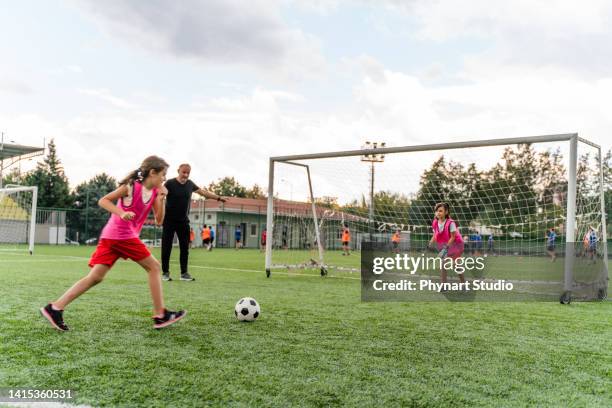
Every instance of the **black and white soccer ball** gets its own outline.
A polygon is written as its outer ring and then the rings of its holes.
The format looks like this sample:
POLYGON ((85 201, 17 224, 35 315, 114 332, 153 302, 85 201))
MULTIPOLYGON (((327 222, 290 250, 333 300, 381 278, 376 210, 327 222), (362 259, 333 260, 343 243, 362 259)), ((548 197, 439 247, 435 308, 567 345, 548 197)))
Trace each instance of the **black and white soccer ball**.
POLYGON ((259 317, 260 313, 260 305, 254 298, 246 297, 241 299, 236 303, 235 308, 235 314, 236 318, 240 321, 246 321, 250 322, 255 320, 259 317))

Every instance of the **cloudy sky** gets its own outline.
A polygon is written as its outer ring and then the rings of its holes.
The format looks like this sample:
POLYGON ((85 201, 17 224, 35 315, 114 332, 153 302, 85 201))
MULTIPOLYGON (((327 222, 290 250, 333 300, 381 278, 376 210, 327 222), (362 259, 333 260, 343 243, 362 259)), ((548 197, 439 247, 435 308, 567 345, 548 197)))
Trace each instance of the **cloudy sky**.
POLYGON ((252 0, 247 2, 234 0, 108 0, 24 1, 4 3, 0 17, 0 128, 6 139, 25 144, 41 145, 44 139, 54 138, 72 186, 104 170, 119 178, 149 154, 159 154, 174 165, 186 161, 194 164, 193 180, 204 185, 221 176, 232 175, 244 184, 267 184, 267 157, 276 155, 359 148, 365 140, 385 140, 389 146, 558 133, 576 132, 608 149, 612 135, 612 2, 604 0, 573 1, 399 0, 252 0))

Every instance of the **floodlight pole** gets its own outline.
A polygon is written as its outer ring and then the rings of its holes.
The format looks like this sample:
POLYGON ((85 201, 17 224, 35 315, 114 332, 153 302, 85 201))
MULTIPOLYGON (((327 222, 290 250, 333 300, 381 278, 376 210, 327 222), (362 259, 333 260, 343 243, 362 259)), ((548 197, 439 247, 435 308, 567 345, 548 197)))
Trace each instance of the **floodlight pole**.
POLYGON ((370 195, 370 199, 369 218, 371 223, 373 222, 374 218, 374 208, 375 204, 374 200, 374 196, 375 174, 375 168, 374 161, 372 161, 371 164, 371 172, 370 195))
MULTIPOLYGON (((369 162, 371 166, 370 173, 370 198, 369 213, 370 235, 374 226, 374 220, 375 202, 374 197, 375 175, 375 163, 380 162, 381 164, 384 160, 384 154, 372 153, 367 153, 361 156, 361 162, 369 162)), ((366 141, 362 149, 369 151, 379 149, 383 149, 387 146, 385 142, 372 142, 366 141)))

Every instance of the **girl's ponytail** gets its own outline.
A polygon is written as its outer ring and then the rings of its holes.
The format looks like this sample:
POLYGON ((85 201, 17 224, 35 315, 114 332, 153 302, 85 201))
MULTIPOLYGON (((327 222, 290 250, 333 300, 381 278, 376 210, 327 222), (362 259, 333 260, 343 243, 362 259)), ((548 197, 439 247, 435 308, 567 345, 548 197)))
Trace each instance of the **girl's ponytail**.
POLYGON ((163 159, 157 156, 149 156, 144 160, 139 168, 131 172, 123 179, 119 183, 119 185, 133 185, 133 183, 137 181, 141 182, 148 177, 152 169, 159 172, 169 167, 168 163, 163 159))

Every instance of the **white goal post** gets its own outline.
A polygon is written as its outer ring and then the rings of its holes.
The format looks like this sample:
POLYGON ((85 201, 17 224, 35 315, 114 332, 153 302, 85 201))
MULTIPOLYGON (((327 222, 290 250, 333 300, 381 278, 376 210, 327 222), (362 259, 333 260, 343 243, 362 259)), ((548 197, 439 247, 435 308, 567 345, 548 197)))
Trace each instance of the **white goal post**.
MULTIPOLYGON (((548 135, 356 150, 270 157, 269 166, 265 259, 266 276, 270 277, 272 269, 293 267, 319 269, 324 276, 333 266, 329 252, 338 249, 337 237, 331 237, 340 228, 350 226, 356 239, 377 239, 395 229, 402 232, 408 250, 418 247, 416 236, 424 234, 432 224, 418 223, 404 215, 410 213, 424 219, 434 214, 429 201, 419 199, 424 192, 434 197, 426 188, 425 182, 432 162, 470 174, 469 170, 479 174, 478 182, 489 183, 488 189, 457 215, 470 222, 464 229, 490 235, 503 244, 506 252, 527 256, 545 256, 545 235, 550 228, 556 228, 564 239, 564 245, 558 244, 564 254, 564 287, 567 292, 575 289, 574 258, 580 250, 583 235, 593 230, 598 242, 597 252, 607 271, 608 265, 602 158, 600 146, 582 138, 575 133, 548 135), (520 164, 524 154, 542 162, 540 173, 521 175, 520 166, 507 164, 505 168, 498 163, 514 159, 520 164), (377 173, 376 182, 383 186, 374 193, 374 163, 370 180, 364 166, 359 164, 360 157, 384 155, 386 163, 376 163, 377 173), (496 181, 496 172, 510 180, 534 184, 529 197, 521 197, 510 184, 496 181), (503 209, 485 210, 490 207, 498 207, 506 200, 515 200, 514 219, 503 214, 503 209), (400 197, 399 204, 392 206, 384 201, 386 193, 392 197, 400 197), (558 177, 554 188, 546 190, 551 177, 558 177), (288 261, 276 262, 283 250, 288 261), (294 261, 287 253, 292 250, 296 253, 294 261), (511 151, 522 146, 523 154, 511 151), (327 195, 336 195, 332 199, 324 200, 327 195)), ((351 238, 352 249, 358 249, 360 243, 351 238)))
POLYGON ((33 255, 36 229, 36 219, 38 188, 35 186, 10 186, 0 189, 0 247, 18 248, 20 244, 26 244, 30 254, 33 255))

